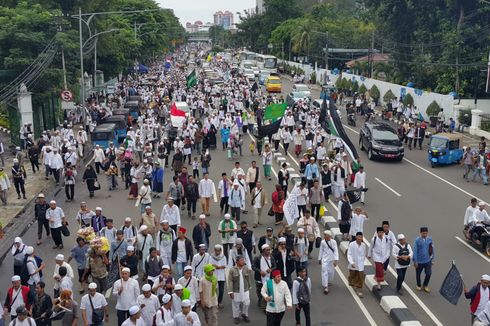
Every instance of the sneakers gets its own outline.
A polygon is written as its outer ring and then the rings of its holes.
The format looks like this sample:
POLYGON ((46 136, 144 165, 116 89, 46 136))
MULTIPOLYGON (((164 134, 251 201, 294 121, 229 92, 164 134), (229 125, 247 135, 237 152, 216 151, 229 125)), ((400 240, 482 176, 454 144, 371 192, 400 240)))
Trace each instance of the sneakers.
POLYGON ((323 292, 326 296, 329 292, 328 288, 324 288, 323 292))
POLYGON ((249 317, 243 314, 241 316, 244 322, 249 323, 250 323, 250 321, 249 317))
POLYGON ((419 291, 423 290, 422 289, 422 287, 420 286, 416 286, 416 290, 419 291))
POLYGON ((422 289, 427 293, 430 293, 430 289, 426 286, 422 289))
POLYGON ((234 322, 235 324, 239 324, 240 322, 240 318, 234 318, 234 322))

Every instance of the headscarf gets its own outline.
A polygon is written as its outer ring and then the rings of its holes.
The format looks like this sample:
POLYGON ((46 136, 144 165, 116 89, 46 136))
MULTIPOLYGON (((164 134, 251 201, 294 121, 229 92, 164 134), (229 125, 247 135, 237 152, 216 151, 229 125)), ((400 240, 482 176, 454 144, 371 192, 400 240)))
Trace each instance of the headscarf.
POLYGON ((208 264, 204 266, 205 278, 208 281, 212 283, 212 295, 215 296, 217 292, 217 278, 214 274, 210 275, 209 273, 215 270, 215 268, 213 265, 209 264, 208 264))

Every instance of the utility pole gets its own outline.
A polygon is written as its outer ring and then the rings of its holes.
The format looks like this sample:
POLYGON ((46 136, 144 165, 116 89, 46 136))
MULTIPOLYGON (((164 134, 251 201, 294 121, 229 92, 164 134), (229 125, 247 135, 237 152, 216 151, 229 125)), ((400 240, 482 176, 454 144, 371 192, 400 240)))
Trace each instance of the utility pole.
POLYGON ((374 70, 374 30, 372 33, 371 43, 370 60, 370 68, 369 77, 372 78, 374 70))
MULTIPOLYGON (((97 63, 97 48, 98 38, 96 37, 94 41, 95 42, 94 47, 94 82, 93 86, 96 87, 96 81, 97 63)), ((95 31, 95 35, 97 33, 96 29, 95 31)))
POLYGON ((327 30, 326 34, 327 40, 326 39, 325 52, 325 68, 328 73, 328 65, 329 67, 328 63, 329 57, 328 59, 329 51, 328 45, 329 37, 329 33, 327 30))
POLYGON ((79 8, 79 34, 80 56, 80 76, 81 80, 80 81, 81 85, 80 92, 80 99, 82 106, 82 119, 84 126, 83 126, 85 130, 85 128, 87 120, 86 120, 85 97, 85 89, 84 70, 83 49, 82 36, 83 38, 82 31, 82 23, 81 8, 79 8))

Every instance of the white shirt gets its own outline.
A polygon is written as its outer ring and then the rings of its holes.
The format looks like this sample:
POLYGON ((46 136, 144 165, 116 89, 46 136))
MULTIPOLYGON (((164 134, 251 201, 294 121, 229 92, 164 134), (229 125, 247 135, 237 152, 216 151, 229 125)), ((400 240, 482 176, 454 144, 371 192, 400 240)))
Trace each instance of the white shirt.
POLYGON ((208 264, 210 255, 206 252, 205 252, 203 256, 198 253, 193 256, 191 265, 193 268, 194 277, 200 278, 205 275, 203 269, 206 264, 208 264))
POLYGON ((142 317, 141 317, 137 319, 135 323, 129 318, 124 321, 121 325, 122 326, 146 326, 145 322, 142 317))
POLYGON ((187 262, 186 248, 185 245, 185 239, 183 240, 179 239, 177 242, 177 261, 178 263, 182 263, 187 262))
POLYGON ((261 280, 264 285, 270 278, 270 273, 266 271, 269 269, 272 269, 271 260, 271 256, 267 257, 266 257, 263 255, 262 254, 260 261, 260 270, 266 272, 266 274, 265 276, 261 276, 261 280))
POLYGON ((482 210, 478 209, 477 209, 469 220, 469 222, 478 222, 483 221, 488 222, 490 221, 490 217, 485 209, 482 210))
POLYGON ((156 315, 155 322, 156 326, 173 326, 175 325, 174 318, 174 311, 171 309, 167 310, 163 306, 157 310, 156 315), (163 312, 163 319, 162 316, 162 310, 163 312))
MULTIPOLYGON (((220 259, 219 260, 217 259, 212 255, 210 255, 208 263, 220 267, 226 267, 227 265, 227 258, 223 255, 224 256, 220 259)), ((218 281, 225 281, 225 269, 216 269, 214 273, 214 274, 217 278, 218 281)))
POLYGON ((191 301, 191 305, 193 308, 199 299, 200 301, 199 288, 199 279, 193 276, 191 276, 191 280, 187 279, 183 276, 176 282, 181 285, 185 288, 188 288, 190 292, 190 296, 189 300, 191 301))
MULTIPOLYGON (((18 318, 15 322, 15 326, 35 326, 36 324, 35 320, 33 319, 34 318, 28 317, 21 321, 18 318), (30 323, 29 321, 30 319, 30 323)), ((9 324, 9 326, 13 326, 14 324, 14 320, 12 320, 9 324)))
POLYGON ((140 294, 137 299, 137 304, 141 307, 144 303, 144 307, 141 310, 141 319, 143 319, 144 323, 144 325, 152 325, 153 321, 153 317, 157 311, 160 307, 160 305, 159 300, 157 296, 153 294, 151 294, 149 298, 145 298, 144 294, 140 294))
POLYGON ((138 281, 134 279, 130 278, 126 281, 120 279, 115 282, 113 286, 113 295, 117 296, 116 310, 128 311, 130 307, 134 305, 137 299, 140 294, 140 290, 138 281), (118 291, 122 288, 121 294, 118 294, 118 291))
POLYGON ((351 236, 355 236, 357 232, 363 232, 363 225, 367 217, 363 214, 352 213, 351 221, 351 225, 349 233, 351 236))
MULTIPOLYGON (((55 277, 59 276, 59 268, 62 266, 66 268, 67 269, 67 273, 66 277, 73 279, 74 275, 71 265, 66 262, 63 262, 61 266, 59 264, 55 264, 54 270, 53 277, 55 277)), ((60 282, 56 281, 54 283, 54 289, 59 289, 59 283, 60 282)))
POLYGON ((489 291, 490 291, 488 287, 485 289, 480 285, 480 299, 479 304, 475 312, 476 317, 477 316, 484 310, 486 306, 489 301, 489 291))
POLYGON ((50 168, 58 170, 63 168, 64 167, 63 160, 60 154, 58 153, 54 153, 50 156, 49 165, 50 168))
POLYGON ((413 252, 411 247, 410 244, 406 243, 405 246, 404 246, 399 243, 396 244, 398 245, 394 245, 392 251, 392 255, 395 259, 395 268, 398 269, 403 268, 407 268, 411 265, 403 265, 403 266, 399 264, 397 259, 400 249, 398 246, 399 245, 403 248, 407 248, 409 252, 409 256, 411 260, 413 257, 413 252))
POLYGON ((46 212, 46 219, 48 219, 50 228, 58 228, 62 226, 62 220, 65 216, 63 210, 59 207, 55 207, 55 209, 49 208, 46 212))
POLYGON ((356 241, 354 241, 350 243, 348 247, 347 256, 349 264, 349 269, 351 270, 364 271, 364 263, 366 256, 366 245, 363 241, 359 246, 356 241))
POLYGON ((353 187, 358 188, 365 188, 366 176, 366 172, 362 172, 358 171, 355 175, 353 187))
POLYGON ((94 162, 99 163, 100 163, 105 159, 105 155, 103 149, 99 148, 94 150, 94 162))
MULTIPOLYGON (((40 272, 36 272, 36 271, 39 267, 34 257, 35 256, 31 256, 27 258, 27 265, 26 263, 28 274, 29 272, 30 277, 27 283, 30 285, 33 285, 37 283, 41 280, 39 273, 40 272)), ((21 295, 22 294, 18 295, 21 296, 21 295)), ((13 296, 12 299, 14 298, 13 296)))
POLYGON ((324 264, 333 261, 338 261, 339 257, 337 244, 335 240, 331 239, 328 242, 324 239, 321 240, 319 251, 318 260, 322 262, 324 264))
POLYGON ((464 223, 465 227, 469 222, 469 219, 474 215, 475 211, 476 211, 480 209, 477 207, 472 207, 471 205, 466 208, 464 219, 464 223))
POLYGON ((163 207, 160 218, 160 223, 162 223, 162 221, 167 220, 169 223, 169 225, 179 225, 181 224, 180 211, 178 206, 174 204, 171 207, 167 204, 163 206, 163 207))
POLYGON ((197 314, 196 312, 191 311, 186 315, 185 315, 181 312, 176 315, 174 319, 175 325, 176 326, 201 326, 201 323, 197 314), (192 318, 193 322, 186 321, 188 316, 192 318))
MULTIPOLYGON (((274 306, 271 305, 271 301, 267 302, 266 312, 278 313, 286 311, 286 306, 292 306, 292 299, 290 291, 286 282, 282 280, 279 283, 279 284, 272 280, 273 286, 273 290, 274 306)), ((261 290, 261 294, 264 299, 269 296, 268 291, 267 283, 264 283, 261 290)))
MULTIPOLYGON (((89 299, 89 295, 91 294, 87 294, 82 297, 80 305, 80 310, 85 310, 86 314, 87 321, 90 323, 92 319, 92 307, 89 299)), ((107 306, 107 302, 104 296, 100 293, 96 292, 94 296, 92 297, 91 295, 92 302, 94 309, 99 309, 104 307, 107 306)))
POLYGON ((233 168, 231 173, 231 177, 235 178, 239 178, 238 177, 239 174, 244 175, 245 175, 245 174, 244 170, 240 167, 236 168, 233 168))
POLYGON ((215 193, 215 187, 214 182, 210 179, 202 179, 199 183, 199 193, 200 197, 209 198, 213 197, 215 193))
MULTIPOLYGON (((297 304, 299 304, 298 297, 297 299, 297 294, 300 284, 300 280, 299 282, 296 278, 293 282, 292 293, 292 303, 296 305, 297 304)), ((306 282, 306 283, 310 297, 311 299, 311 280, 308 276, 306 282)))
MULTIPOLYGON (((224 188, 225 182, 222 180, 220 180, 218 184, 218 189, 220 192, 220 198, 225 197, 224 188)), ((232 188, 232 184, 228 181, 226 183, 227 192, 226 195, 227 198, 229 196, 231 188, 232 188)))
POLYGON ((374 262, 383 263, 389 258, 391 250, 391 246, 390 246, 388 238, 383 234, 381 238, 378 236, 373 237, 371 241, 371 245, 369 251, 369 257, 373 259, 374 262))
POLYGON ((305 186, 302 190, 299 188, 298 187, 299 191, 297 199, 297 205, 306 205, 307 203, 308 194, 308 190, 305 186))

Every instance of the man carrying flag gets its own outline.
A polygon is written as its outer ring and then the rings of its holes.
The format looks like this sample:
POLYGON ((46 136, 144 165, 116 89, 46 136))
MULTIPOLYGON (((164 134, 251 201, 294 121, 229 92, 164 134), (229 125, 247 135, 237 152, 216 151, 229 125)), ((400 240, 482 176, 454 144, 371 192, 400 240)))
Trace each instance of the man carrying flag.
POLYGON ((264 111, 263 121, 271 120, 271 123, 266 125, 264 124, 259 125, 258 130, 258 137, 259 139, 275 134, 279 129, 287 107, 286 103, 281 104, 272 104, 266 107, 264 111))
POLYGON ((186 112, 183 111, 177 108, 177 107, 174 101, 171 107, 170 113, 172 126, 178 128, 182 128, 183 125, 186 120, 186 112))
POLYGON ((186 82, 187 88, 191 88, 197 84, 197 79, 196 70, 194 69, 186 78, 186 82))

